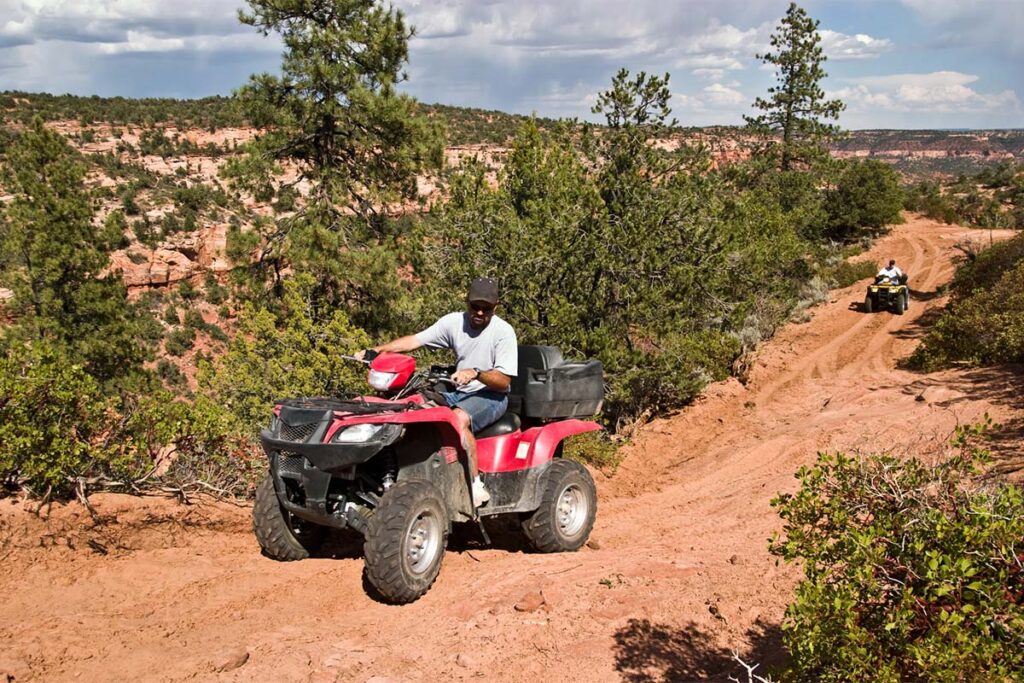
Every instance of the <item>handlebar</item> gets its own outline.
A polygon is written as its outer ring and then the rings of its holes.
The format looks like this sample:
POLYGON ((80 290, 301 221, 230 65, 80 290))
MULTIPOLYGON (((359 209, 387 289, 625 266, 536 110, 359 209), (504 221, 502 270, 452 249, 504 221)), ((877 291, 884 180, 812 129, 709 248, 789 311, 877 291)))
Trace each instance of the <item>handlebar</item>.
MULTIPOLYGON (((416 373, 423 382, 437 382, 446 384, 457 388, 459 385, 449 376, 454 370, 454 366, 445 366, 433 365, 429 370, 416 373)), ((350 361, 357 362, 365 366, 369 366, 373 359, 377 357, 379 353, 371 349, 367 349, 361 359, 354 356, 341 354, 340 357, 350 361)), ((401 393, 403 393, 415 387, 421 386, 421 382, 411 381, 401 393)))

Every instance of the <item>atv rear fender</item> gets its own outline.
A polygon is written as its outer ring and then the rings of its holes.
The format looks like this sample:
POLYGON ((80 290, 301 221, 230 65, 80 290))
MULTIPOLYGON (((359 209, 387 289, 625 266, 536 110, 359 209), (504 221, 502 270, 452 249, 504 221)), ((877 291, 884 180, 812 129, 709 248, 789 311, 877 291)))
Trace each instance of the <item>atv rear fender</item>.
POLYGON ((495 462, 489 470, 493 472, 501 472, 538 467, 552 460, 556 455, 563 440, 570 436, 600 430, 601 426, 595 422, 571 419, 550 423, 542 426, 530 428, 523 433, 514 452, 510 453, 500 462, 495 462))

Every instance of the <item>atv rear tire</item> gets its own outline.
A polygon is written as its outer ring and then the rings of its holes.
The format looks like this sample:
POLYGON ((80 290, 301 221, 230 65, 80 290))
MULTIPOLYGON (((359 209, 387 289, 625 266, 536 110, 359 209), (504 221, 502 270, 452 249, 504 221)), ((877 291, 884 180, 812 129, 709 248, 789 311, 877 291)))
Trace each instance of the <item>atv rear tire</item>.
POLYGON ((575 551, 587 541, 596 517, 597 507, 596 489, 592 477, 582 465, 573 461, 557 459, 551 465, 548 471, 539 507, 522 521, 522 529, 536 551, 545 553, 575 551))
POLYGON ((411 479, 398 482, 386 492, 370 518, 364 548, 367 579, 386 601, 397 604, 412 603, 427 592, 439 574, 449 534, 450 525, 445 504, 437 488, 427 481, 411 479))
POLYGON ((265 555, 279 561, 292 561, 306 559, 321 546, 326 535, 327 528, 294 518, 281 507, 274 489, 273 481, 268 474, 256 490, 253 512, 253 531, 265 555))

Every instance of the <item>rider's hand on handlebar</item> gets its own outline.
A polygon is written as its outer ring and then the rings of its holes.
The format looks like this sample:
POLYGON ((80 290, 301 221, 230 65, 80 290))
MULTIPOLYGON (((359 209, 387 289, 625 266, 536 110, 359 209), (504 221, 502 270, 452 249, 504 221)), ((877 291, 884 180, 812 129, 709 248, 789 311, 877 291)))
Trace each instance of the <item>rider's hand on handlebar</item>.
POLYGON ((452 374, 451 378, 457 385, 462 386, 468 384, 477 378, 478 374, 476 370, 472 368, 467 368, 458 371, 452 374))
POLYGON ((378 354, 377 350, 371 349, 366 349, 355 352, 353 355, 354 358, 360 361, 372 361, 378 354))

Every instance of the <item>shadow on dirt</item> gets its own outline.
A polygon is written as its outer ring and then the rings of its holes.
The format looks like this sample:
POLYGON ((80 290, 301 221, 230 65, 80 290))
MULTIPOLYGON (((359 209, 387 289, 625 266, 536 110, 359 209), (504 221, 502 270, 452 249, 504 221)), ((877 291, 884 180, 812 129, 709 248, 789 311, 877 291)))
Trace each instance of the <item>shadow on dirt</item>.
POLYGON ((448 550, 456 552, 462 552, 470 550, 488 548, 514 553, 521 552, 528 552, 530 549, 518 520, 515 515, 501 515, 484 519, 484 525, 491 544, 486 543, 477 524, 471 522, 453 525, 452 533, 449 539, 448 550))
MULTIPOLYGON (((487 544, 476 523, 467 523, 453 524, 447 547, 447 551, 459 553, 479 549, 494 549, 512 553, 529 552, 530 548, 515 516, 503 515, 484 519, 485 529, 491 542, 487 544)), ((314 553, 314 557, 322 559, 363 559, 363 538, 359 533, 349 530, 332 530, 321 547, 314 553)))
POLYGON ((933 308, 928 310, 911 322, 891 332, 892 335, 901 339, 922 339, 935 324, 945 310, 941 308, 933 308))
MULTIPOLYGON (((717 637, 692 623, 680 628, 662 624, 653 624, 648 620, 633 619, 615 633, 616 650, 615 654, 616 670, 627 683, 652 683, 656 681, 728 681, 731 676, 743 681, 747 673, 733 657, 733 650, 720 646, 717 637)), ((759 664, 755 673, 765 675, 785 662, 780 629, 777 625, 757 621, 746 634, 752 645, 738 656, 749 665, 759 664)))
POLYGON ((943 287, 940 287, 935 290, 928 292, 909 288, 909 294, 912 301, 916 301, 925 302, 934 300, 948 294, 947 288, 943 287))
MULTIPOLYGON (((998 405, 1006 406, 1015 411, 1024 411, 1024 392, 1020 391, 1024 383, 1024 365, 1003 365, 966 370, 952 375, 945 374, 940 377, 925 375, 920 379, 905 386, 902 391, 943 408, 953 408, 962 403, 982 399, 998 405)), ((988 475, 1003 476, 1018 480, 1024 477, 1024 418, 1014 418, 1004 423, 993 425, 987 432, 988 439, 984 445, 992 454, 994 462, 988 475)))
POLYGON ((324 559, 361 559, 363 555, 363 537, 357 532, 349 530, 332 530, 328 535, 323 544, 313 556, 324 559))

